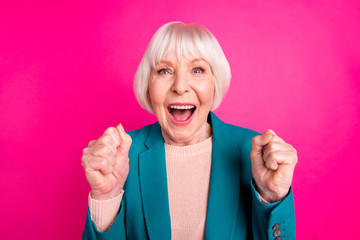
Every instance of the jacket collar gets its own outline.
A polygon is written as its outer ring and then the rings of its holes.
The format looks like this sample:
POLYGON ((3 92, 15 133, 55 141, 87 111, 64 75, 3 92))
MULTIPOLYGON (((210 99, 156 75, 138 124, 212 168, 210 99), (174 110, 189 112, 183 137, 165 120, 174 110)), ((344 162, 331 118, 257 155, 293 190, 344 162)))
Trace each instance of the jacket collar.
MULTIPOLYGON (((224 131, 227 125, 211 112, 208 117, 208 122, 212 125, 213 135, 213 140, 212 159, 210 181, 208 204, 205 231, 205 239, 229 239, 231 235, 237 213, 237 209, 239 197, 239 171, 235 162, 238 156, 238 150, 232 147, 228 140, 230 136, 224 131)), ((139 155, 139 165, 140 189, 142 198, 145 220, 149 239, 171 239, 171 226, 168 197, 166 165, 164 144, 164 140, 161 133, 161 126, 156 122, 152 127, 144 144, 148 149, 139 155)))

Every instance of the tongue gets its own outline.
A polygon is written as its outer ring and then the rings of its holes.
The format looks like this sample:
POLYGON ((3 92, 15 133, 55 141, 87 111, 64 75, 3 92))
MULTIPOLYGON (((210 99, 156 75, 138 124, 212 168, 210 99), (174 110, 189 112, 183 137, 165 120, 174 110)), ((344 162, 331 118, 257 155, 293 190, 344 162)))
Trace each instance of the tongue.
POLYGON ((192 111, 188 109, 187 110, 173 109, 172 109, 171 113, 175 120, 178 121, 185 121, 189 119, 192 113, 192 111))

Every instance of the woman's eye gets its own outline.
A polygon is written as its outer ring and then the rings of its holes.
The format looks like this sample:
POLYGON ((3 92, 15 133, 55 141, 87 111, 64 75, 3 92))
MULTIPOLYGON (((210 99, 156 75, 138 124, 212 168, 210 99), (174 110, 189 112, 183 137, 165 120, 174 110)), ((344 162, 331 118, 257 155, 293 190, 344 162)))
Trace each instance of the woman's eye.
POLYGON ((192 70, 194 71, 192 72, 197 73, 203 73, 206 71, 202 68, 196 68, 192 70))
POLYGON ((167 69, 160 69, 160 71, 159 69, 157 73, 160 75, 169 74, 170 74, 170 71, 167 69))

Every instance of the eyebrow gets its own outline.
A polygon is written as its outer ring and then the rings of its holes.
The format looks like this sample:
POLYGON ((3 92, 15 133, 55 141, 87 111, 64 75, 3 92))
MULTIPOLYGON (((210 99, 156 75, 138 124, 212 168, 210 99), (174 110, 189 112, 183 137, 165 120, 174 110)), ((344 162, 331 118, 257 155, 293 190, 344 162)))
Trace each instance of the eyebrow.
POLYGON ((201 58, 198 59, 194 59, 191 63, 198 62, 207 62, 201 58))
POLYGON ((160 64, 164 64, 164 63, 169 65, 173 65, 173 62, 166 60, 161 60, 161 61, 156 64, 156 65, 160 64))

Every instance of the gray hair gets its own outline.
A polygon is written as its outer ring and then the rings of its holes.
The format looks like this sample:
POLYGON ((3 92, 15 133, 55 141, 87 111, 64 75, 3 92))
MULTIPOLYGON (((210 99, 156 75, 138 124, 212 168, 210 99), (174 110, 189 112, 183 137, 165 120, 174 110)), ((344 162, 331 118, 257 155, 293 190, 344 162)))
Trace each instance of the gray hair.
POLYGON ((151 113, 154 113, 148 96, 150 75, 156 64, 160 62, 162 58, 170 54, 175 53, 178 59, 182 57, 188 58, 191 57, 200 58, 208 62, 215 78, 215 92, 212 110, 215 110, 220 104, 230 85, 231 73, 230 67, 228 62, 221 47, 216 39, 210 31, 204 27, 198 24, 185 24, 181 22, 171 22, 164 25, 158 29, 152 38, 139 65, 134 78, 134 89, 135 95, 141 107, 147 110, 151 113))

